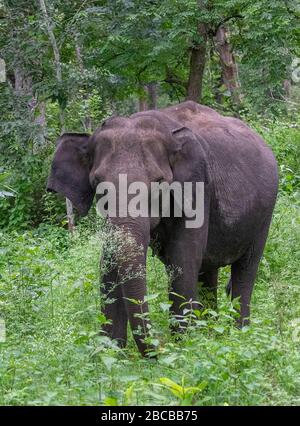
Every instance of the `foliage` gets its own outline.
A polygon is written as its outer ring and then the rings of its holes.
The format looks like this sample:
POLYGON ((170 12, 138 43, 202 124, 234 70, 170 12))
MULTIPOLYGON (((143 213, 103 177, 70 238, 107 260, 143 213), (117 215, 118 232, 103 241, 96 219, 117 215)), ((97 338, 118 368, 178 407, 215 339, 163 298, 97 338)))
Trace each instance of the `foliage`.
POLYGON ((300 225, 298 213, 299 203, 294 197, 282 194, 278 203, 267 248, 263 259, 254 294, 252 325, 240 331, 233 326, 233 309, 225 295, 224 287, 227 280, 228 270, 222 272, 219 294, 219 311, 196 312, 186 333, 178 340, 170 335, 167 296, 168 279, 162 265, 156 258, 148 257, 149 302, 153 324, 153 336, 159 343, 157 347, 158 361, 143 360, 138 353, 131 337, 127 349, 118 349, 113 342, 98 332, 105 320, 100 313, 98 259, 102 244, 101 234, 91 231, 84 222, 72 238, 65 230, 50 225, 22 234, 1 234, 0 290, 1 316, 5 318, 7 330, 7 342, 0 344, 0 403, 44 405, 53 404, 130 404, 261 405, 299 405, 299 296, 299 234, 300 225))
POLYGON ((285 193, 299 195, 300 185, 300 134, 298 125, 280 120, 282 121, 267 122, 265 126, 258 128, 266 141, 272 148, 279 165, 280 178, 280 190, 285 193))
POLYGON ((0 11, 0 50, 6 64, 7 81, 0 84, 0 318, 6 319, 7 341, 0 344, 0 405, 98 404, 111 405, 157 404, 236 405, 299 405, 300 378, 299 347, 300 325, 299 296, 299 199, 300 177, 299 84, 291 79, 293 59, 300 57, 299 30, 299 1, 193 0, 112 0, 65 1, 45 0, 61 59, 62 81, 57 81, 52 47, 38 1, 6 0, 0 11), (57 137, 64 131, 91 132, 108 116, 136 113, 140 101, 147 99, 147 85, 155 84, 158 107, 182 101, 186 95, 192 49, 205 42, 199 34, 199 23, 204 23, 207 30, 207 50, 201 102, 229 115, 239 115, 261 134, 273 150, 279 163, 280 191, 269 240, 261 265, 253 300, 253 324, 239 332, 233 325, 234 308, 225 296, 224 287, 228 277, 228 267, 222 271, 219 293, 219 310, 190 311, 188 329, 179 339, 170 335, 169 301, 166 296, 170 278, 159 261, 149 253, 147 267, 152 326, 147 337, 157 353, 158 361, 141 359, 131 337, 127 348, 121 350, 99 331, 106 320, 100 312, 98 260, 104 243, 110 236, 98 222, 94 211, 78 223, 73 236, 66 231, 65 202, 44 191, 57 137), (230 32, 229 44, 238 66, 242 98, 238 105, 224 84, 215 37, 219 25, 226 25, 230 32))

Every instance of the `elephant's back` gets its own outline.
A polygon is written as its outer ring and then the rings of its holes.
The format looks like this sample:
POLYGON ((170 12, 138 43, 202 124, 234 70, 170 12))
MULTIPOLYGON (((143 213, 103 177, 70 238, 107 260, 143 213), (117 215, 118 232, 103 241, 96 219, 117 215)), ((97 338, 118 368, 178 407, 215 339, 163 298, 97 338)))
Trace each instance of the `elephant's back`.
POLYGON ((199 137, 199 141, 207 155, 207 161, 212 181, 219 185, 223 186, 223 180, 227 179, 227 186, 231 185, 235 188, 235 192, 244 188, 248 191, 251 187, 254 194, 258 191, 258 186, 264 191, 277 193, 278 175, 277 162, 271 149, 259 135, 242 121, 236 118, 223 116, 214 110, 206 106, 201 105, 191 101, 188 101, 181 104, 167 108, 162 111, 171 118, 183 125, 189 128, 199 137))
POLYGON ((235 158, 240 155, 246 154, 250 158, 259 154, 259 158, 263 156, 263 161, 267 161, 276 166, 276 161, 271 150, 261 137, 242 120, 232 117, 223 116, 211 108, 203 105, 198 104, 192 101, 187 101, 180 104, 160 110, 169 117, 181 124, 189 128, 200 137, 204 138, 213 151, 215 147, 220 153, 220 150, 231 150, 236 154, 235 158))

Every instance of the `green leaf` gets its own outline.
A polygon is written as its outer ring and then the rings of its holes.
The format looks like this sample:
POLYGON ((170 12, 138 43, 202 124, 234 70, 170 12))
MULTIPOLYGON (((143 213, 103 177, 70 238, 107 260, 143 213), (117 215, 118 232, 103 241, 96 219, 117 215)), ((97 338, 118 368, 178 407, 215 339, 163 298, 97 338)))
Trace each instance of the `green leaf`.
POLYGON ((104 405, 107 406, 118 406, 118 402, 116 398, 110 397, 106 397, 104 400, 104 405))
POLYGON ((117 359, 113 357, 109 356, 103 356, 105 355, 101 356, 101 359, 103 363, 107 369, 107 370, 111 371, 112 367, 117 361, 117 359))

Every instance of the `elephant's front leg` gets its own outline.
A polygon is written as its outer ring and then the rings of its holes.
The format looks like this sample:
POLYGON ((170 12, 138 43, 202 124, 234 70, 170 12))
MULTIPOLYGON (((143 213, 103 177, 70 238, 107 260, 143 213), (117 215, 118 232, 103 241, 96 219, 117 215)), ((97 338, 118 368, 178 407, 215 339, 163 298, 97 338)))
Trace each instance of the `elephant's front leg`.
POLYGON ((178 329, 184 329, 189 322, 188 317, 193 309, 198 309, 200 305, 197 289, 198 287, 198 280, 197 282, 198 273, 196 265, 191 265, 190 262, 183 262, 179 267, 178 262, 175 264, 170 264, 171 270, 174 269, 174 272, 171 272, 171 279, 169 297, 170 302, 172 303, 170 311, 171 314, 176 321, 176 323, 172 325, 172 331, 177 331, 178 329))
POLYGON ((127 340, 127 329, 128 317, 122 292, 121 285, 118 281, 118 277, 117 268, 115 268, 111 271, 103 273, 101 286, 102 294, 102 311, 108 322, 103 327, 104 332, 111 338, 117 340, 120 347, 125 347, 127 340))

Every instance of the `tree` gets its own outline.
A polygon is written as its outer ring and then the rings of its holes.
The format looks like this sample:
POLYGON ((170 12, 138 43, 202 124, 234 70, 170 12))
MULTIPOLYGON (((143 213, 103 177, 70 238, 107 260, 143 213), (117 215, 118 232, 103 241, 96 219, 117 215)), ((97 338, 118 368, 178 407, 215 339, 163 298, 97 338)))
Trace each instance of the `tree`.
MULTIPOLYGON (((186 99, 193 100, 197 102, 201 99, 203 80, 204 73, 205 67, 207 46, 208 36, 208 27, 207 23, 199 21, 198 26, 198 33, 200 37, 197 43, 194 42, 191 48, 190 62, 189 69, 189 76, 187 86, 187 94, 186 99)), ((201 0, 198 0, 199 7, 201 11, 205 10, 205 1, 201 0)))
POLYGON ((230 93, 232 97, 234 104, 239 105, 241 101, 240 94, 240 83, 238 77, 238 71, 237 66, 233 52, 229 40, 229 31, 228 27, 222 24, 218 27, 215 39, 215 43, 216 49, 219 55, 222 71, 222 82, 230 93))
MULTIPOLYGON (((60 54, 54 33, 52 27, 51 21, 48 14, 45 2, 45 0, 39 0, 40 6, 49 37, 52 47, 54 56, 54 60, 57 83, 60 88, 63 84, 61 65, 60 54)), ((74 228, 74 219, 73 206, 70 200, 66 197, 66 209, 68 221, 68 227, 70 232, 73 232, 74 228)), ((65 124, 64 111, 62 106, 60 103, 60 111, 59 115, 60 119, 61 133, 62 135, 64 132, 65 124)))

